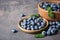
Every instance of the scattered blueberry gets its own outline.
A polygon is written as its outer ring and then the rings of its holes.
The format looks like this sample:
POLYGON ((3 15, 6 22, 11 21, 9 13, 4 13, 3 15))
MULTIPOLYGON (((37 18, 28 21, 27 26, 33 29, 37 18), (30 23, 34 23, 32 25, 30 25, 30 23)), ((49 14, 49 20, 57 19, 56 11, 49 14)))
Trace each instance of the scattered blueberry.
POLYGON ((50 26, 53 28, 56 28, 56 26, 54 25, 50 26))
POLYGON ((14 33, 16 33, 18 31, 15 29, 10 30, 14 33))
POLYGON ((56 28, 52 28, 51 33, 52 34, 56 34, 57 30, 56 28))
POLYGON ((58 25, 55 26, 57 27, 55 28, 60 29, 60 26, 58 25))
POLYGON ((42 31, 42 35, 46 36, 47 35, 46 31, 42 31))
POLYGON ((52 27, 50 25, 48 31, 51 31, 52 27))
POLYGON ((47 35, 51 36, 49 35, 51 35, 51 31, 49 29, 47 32, 47 35))
POLYGON ((21 14, 21 17, 25 17, 26 15, 25 14, 21 14))

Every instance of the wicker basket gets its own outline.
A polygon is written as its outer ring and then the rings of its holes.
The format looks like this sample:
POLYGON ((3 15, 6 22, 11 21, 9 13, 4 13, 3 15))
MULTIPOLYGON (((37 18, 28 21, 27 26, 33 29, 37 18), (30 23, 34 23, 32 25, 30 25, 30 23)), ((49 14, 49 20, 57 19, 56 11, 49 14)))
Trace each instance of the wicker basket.
MULTIPOLYGON (((38 11, 41 17, 42 17, 48 20, 56 21, 60 21, 60 12, 53 11, 55 15, 55 18, 53 19, 48 16, 48 11, 44 9, 41 8, 40 5, 42 2, 41 2, 39 3, 38 4, 38 11)), ((51 2, 56 4, 59 3, 60 3, 60 1, 48 1, 46 2, 51 2)), ((44 1, 43 0, 43 2, 44 2, 44 1)))
POLYGON ((43 31, 41 30, 45 30, 48 26, 48 21, 47 20, 43 18, 46 22, 46 26, 45 27, 38 30, 27 30, 21 27, 21 21, 25 19, 29 18, 29 16, 28 16, 21 18, 18 22, 18 28, 24 32, 29 33, 37 33, 43 31))

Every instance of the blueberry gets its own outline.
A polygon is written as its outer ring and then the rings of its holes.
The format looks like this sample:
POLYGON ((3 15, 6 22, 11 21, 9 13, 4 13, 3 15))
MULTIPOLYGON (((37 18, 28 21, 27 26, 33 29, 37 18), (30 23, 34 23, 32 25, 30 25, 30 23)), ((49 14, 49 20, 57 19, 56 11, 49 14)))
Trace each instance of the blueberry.
POLYGON ((38 25, 40 25, 39 21, 37 24, 38 25))
POLYGON ((24 25, 23 28, 26 29, 28 27, 24 25))
POLYGON ((57 26, 53 25, 50 27, 57 28, 55 27, 57 26))
POLYGON ((26 24, 28 24, 29 26, 30 22, 28 20, 26 24))
POLYGON ((34 25, 34 21, 32 20, 30 20, 30 24, 33 25, 34 25))
POLYGON ((21 25, 23 25, 23 22, 21 22, 21 25))
POLYGON ((46 34, 46 31, 42 31, 42 35, 46 36, 47 32, 46 34))
POLYGON ((60 12, 60 9, 57 9, 58 12, 60 12))
POLYGON ((25 20, 24 18, 23 22, 27 22, 26 18, 25 20))
POLYGON ((60 29, 60 26, 58 25, 55 26, 57 27, 55 28, 60 29))
POLYGON ((46 21, 45 20, 42 21, 45 25, 46 21))
POLYGON ((46 5, 43 5, 43 9, 46 9, 46 5))
POLYGON ((37 27, 40 29, 41 29, 41 26, 37 27))
POLYGON ((37 17, 37 21, 40 21, 42 19, 38 18, 37 17))
POLYGON ((54 8, 53 6, 52 11, 57 11, 57 8, 54 8))
POLYGON ((45 26, 45 23, 41 22, 41 26, 45 26))
POLYGON ((52 22, 52 24, 55 24, 55 22, 52 22))
POLYGON ((49 31, 51 31, 52 27, 50 26, 48 30, 49 31))
POLYGON ((60 4, 57 4, 58 9, 60 9, 60 4))
POLYGON ((30 27, 30 25, 27 25, 27 27, 30 27))
POLYGON ((43 21, 42 23, 41 21, 41 25, 44 25, 43 21))
POLYGON ((36 26, 34 26, 34 29, 37 30, 39 28, 36 26))
POLYGON ((55 28, 60 29, 60 23, 55 26, 57 27, 55 28))
POLYGON ((25 14, 21 14, 21 17, 25 17, 26 15, 25 14))
POLYGON ((40 7, 43 8, 43 3, 42 4, 41 2, 40 7))
POLYGON ((57 25, 60 26, 60 23, 57 25))
POLYGON ((37 23, 38 22, 35 18, 34 22, 37 23))
POLYGON ((47 2, 44 2, 43 7, 43 9, 47 9, 48 8, 46 7, 51 5, 47 2))
POLYGON ((45 5, 48 6, 50 5, 49 2, 44 2, 45 5))
POLYGON ((51 5, 52 11, 56 11, 57 9, 57 5, 53 3, 51 5))
POLYGON ((52 8, 56 8, 58 6, 56 4, 52 3, 51 6, 52 8))
POLYGON ((59 24, 58 20, 57 22, 56 20, 56 24, 59 24))
POLYGON ((47 35, 51 35, 51 31, 48 30, 47 33, 47 35))
POLYGON ((54 28, 51 30, 51 34, 55 34, 57 30, 58 29, 54 28))
POLYGON ((18 31, 15 29, 10 30, 14 33, 16 33, 18 31))
POLYGON ((27 30, 30 30, 30 27, 27 27, 27 30))
POLYGON ((31 30, 34 30, 33 26, 30 26, 31 30))
POLYGON ((26 25, 26 24, 27 23, 23 22, 22 21, 21 26, 26 25))
POLYGON ((49 24, 52 25, 52 21, 49 21, 49 24))
POLYGON ((45 26, 43 25, 39 26, 43 28, 45 26))
POLYGON ((31 17, 27 19, 29 20, 26 21, 29 21, 33 19, 31 17))

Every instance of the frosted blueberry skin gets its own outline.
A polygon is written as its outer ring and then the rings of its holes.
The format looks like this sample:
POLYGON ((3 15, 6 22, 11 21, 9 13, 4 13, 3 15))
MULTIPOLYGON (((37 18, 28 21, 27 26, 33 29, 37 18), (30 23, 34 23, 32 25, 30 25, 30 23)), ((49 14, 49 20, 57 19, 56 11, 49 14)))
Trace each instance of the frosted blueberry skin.
POLYGON ((60 9, 60 3, 58 4, 57 5, 58 9, 60 9))
POLYGON ((49 21, 49 27, 47 31, 47 35, 51 35, 49 34, 53 35, 57 33, 60 25, 60 22, 58 21, 53 22, 55 21, 49 21))
POLYGON ((57 29, 56 28, 52 28, 51 33, 52 35, 53 33, 53 35, 57 33, 57 29))
POLYGON ((42 35, 46 36, 47 35, 46 31, 42 31, 42 35))
POLYGON ((44 2, 40 4, 40 7, 46 10, 47 10, 47 6, 50 6, 53 12, 54 11, 60 12, 60 3, 58 4, 51 3, 47 2, 44 2))
POLYGON ((57 9, 57 12, 60 12, 60 9, 57 9))
POLYGON ((12 33, 16 33, 19 32, 15 29, 12 29, 11 31, 12 33))
POLYGON ((24 19, 21 23, 22 28, 29 30, 38 30, 42 28, 46 25, 46 21, 44 20, 40 17, 39 18, 33 17, 31 19, 31 17, 27 19, 24 19))
POLYGON ((22 13, 23 14, 20 14, 21 17, 25 17, 26 15, 22 13))
POLYGON ((50 5, 52 9, 52 11, 56 11, 57 9, 57 5, 53 3, 50 5))
POLYGON ((48 37, 49 36, 51 35, 51 31, 49 29, 47 32, 48 37))

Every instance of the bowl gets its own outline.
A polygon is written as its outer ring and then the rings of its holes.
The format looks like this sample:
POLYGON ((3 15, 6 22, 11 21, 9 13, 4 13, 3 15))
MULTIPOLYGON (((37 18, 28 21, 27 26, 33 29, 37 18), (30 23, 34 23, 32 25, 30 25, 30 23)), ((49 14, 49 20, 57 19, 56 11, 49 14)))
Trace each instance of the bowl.
POLYGON ((38 30, 28 30, 21 27, 21 21, 25 19, 28 19, 30 17, 28 16, 21 18, 18 22, 18 28, 24 32, 29 33, 37 33, 43 31, 41 30, 45 30, 48 26, 48 21, 47 20, 43 18, 43 20, 47 21, 46 22, 46 26, 38 30))
MULTIPOLYGON (((39 2, 38 5, 38 11, 41 16, 42 17, 48 20, 55 21, 60 21, 60 12, 53 11, 55 15, 55 18, 50 18, 48 15, 48 11, 44 9, 41 8, 40 5, 42 2, 39 2)), ((60 1, 45 1, 47 2, 56 3, 54 4, 60 3, 60 1)), ((43 0, 43 2, 44 2, 44 1, 43 0)))

